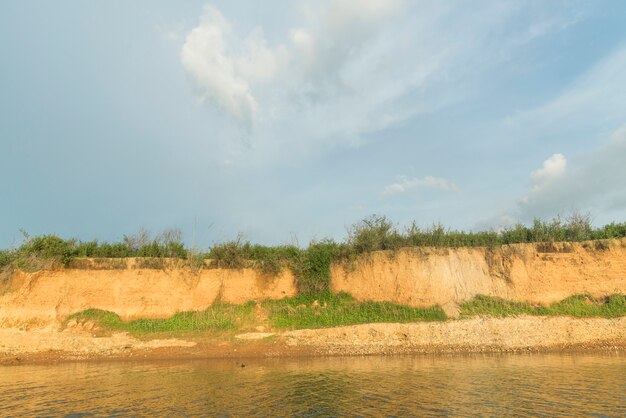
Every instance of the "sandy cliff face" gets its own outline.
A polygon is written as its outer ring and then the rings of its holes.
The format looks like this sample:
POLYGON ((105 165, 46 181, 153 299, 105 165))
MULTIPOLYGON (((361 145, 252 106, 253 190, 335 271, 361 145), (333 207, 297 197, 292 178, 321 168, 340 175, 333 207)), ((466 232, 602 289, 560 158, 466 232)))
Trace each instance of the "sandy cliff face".
POLYGON ((491 249, 484 248, 434 249, 413 248, 394 252, 378 252, 360 257, 356 262, 339 264, 332 267, 332 288, 334 292, 347 291, 360 300, 390 301, 415 306, 427 306, 438 304, 450 309, 454 305, 470 299, 479 294, 535 303, 548 304, 576 294, 586 293, 595 296, 604 296, 615 293, 626 293, 626 239, 584 243, 520 244, 491 249))
POLYGON ((0 299, 0 326, 8 327, 18 325, 43 325, 60 321, 70 314, 89 308, 96 308, 115 312, 124 319, 169 317, 179 311, 202 310, 218 301, 226 303, 244 303, 248 300, 270 298, 277 299, 296 294, 294 279, 291 271, 284 271, 276 277, 269 277, 253 269, 230 270, 226 269, 204 269, 196 274, 187 268, 167 269, 129 268, 125 269, 103 270, 70 269, 32 273, 15 272, 10 287, 0 299))
MULTIPOLYGON (((577 244, 530 244, 507 246, 495 249, 477 248, 443 249, 404 249, 394 253, 378 252, 363 256, 354 262, 334 265, 331 270, 333 292, 346 291, 360 300, 388 301, 415 306, 442 305, 450 315, 459 304, 479 294, 535 303, 548 304, 576 294, 588 293, 594 296, 604 296, 615 293, 626 293, 626 240, 577 244)), ((135 260, 117 261, 117 265, 89 262, 80 268, 32 273, 15 272, 5 293, 0 295, 0 327, 47 325, 63 320, 67 315, 89 308, 96 308, 115 312, 124 319, 168 317, 180 311, 204 309, 219 300, 228 303, 243 303, 251 299, 280 298, 297 294, 293 273, 286 270, 276 277, 269 277, 253 269, 203 269, 195 274, 188 267, 172 265, 165 268, 145 268, 135 260)))

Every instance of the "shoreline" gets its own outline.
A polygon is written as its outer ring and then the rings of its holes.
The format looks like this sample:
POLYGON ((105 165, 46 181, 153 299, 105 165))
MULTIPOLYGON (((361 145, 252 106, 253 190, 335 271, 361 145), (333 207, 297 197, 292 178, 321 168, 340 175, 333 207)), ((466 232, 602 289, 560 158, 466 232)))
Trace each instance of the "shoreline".
POLYGON ((436 354, 558 352, 607 352, 626 351, 626 317, 609 319, 592 318, 519 316, 504 318, 480 317, 439 322, 398 324, 394 323, 374 323, 330 328, 259 332, 235 335, 213 335, 209 333, 198 333, 173 337, 169 335, 143 335, 139 338, 123 333, 98 336, 87 331, 59 331, 53 327, 24 330, 12 328, 0 328, 0 366, 27 364, 46 364, 72 361, 184 360, 207 359, 290 358, 298 357, 436 354))
POLYGON ((87 356, 73 355, 66 352, 28 353, 17 356, 10 356, 0 353, 0 367, 9 367, 37 365, 41 366, 71 363, 139 362, 182 361, 231 361, 245 365, 247 361, 308 359, 323 358, 368 357, 434 356, 438 356, 509 355, 558 354, 605 354, 610 355, 622 353, 626 355, 626 342, 619 345, 609 345, 600 343, 596 345, 575 345, 559 347, 509 350, 499 350, 495 347, 487 350, 477 351, 456 349, 442 350, 434 350, 430 349, 398 351, 382 353, 323 354, 305 350, 283 351, 279 354, 268 355, 263 353, 244 352, 226 354, 204 353, 200 354, 185 350, 164 353, 158 350, 142 352, 134 352, 134 356, 122 355, 91 355, 87 356))

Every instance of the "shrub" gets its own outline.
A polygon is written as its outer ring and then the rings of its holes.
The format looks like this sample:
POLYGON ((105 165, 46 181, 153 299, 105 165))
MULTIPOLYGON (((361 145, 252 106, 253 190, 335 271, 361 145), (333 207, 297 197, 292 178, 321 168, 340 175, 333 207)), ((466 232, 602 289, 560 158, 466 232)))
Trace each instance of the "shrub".
POLYGON ((10 250, 0 250, 0 271, 4 268, 9 266, 14 260, 16 255, 14 251, 10 250))
POLYGON ((566 229, 565 238, 568 241, 579 241, 590 240, 592 236, 593 229, 591 225, 591 219, 589 214, 582 214, 578 212, 574 212, 569 216, 567 225, 566 229))
POLYGON ((234 268, 236 269, 244 267, 251 251, 250 250, 250 242, 243 242, 240 235, 236 240, 226 242, 214 245, 209 252, 209 257, 216 263, 217 267, 228 268, 234 268))
POLYGON ((384 216, 373 215, 350 227, 348 234, 348 245, 358 254, 380 250, 391 250, 399 248, 406 244, 402 236, 388 219, 384 216))
POLYGON ((75 240, 64 240, 56 235, 46 235, 31 237, 25 234, 26 240, 17 251, 17 255, 16 260, 19 268, 29 271, 58 266, 66 266, 74 254, 74 249, 76 244, 75 240))
POLYGON ((300 256, 300 251, 297 247, 288 245, 282 246, 271 247, 259 245, 254 245, 250 247, 249 259, 253 261, 255 266, 260 269, 263 273, 270 275, 275 275, 281 272, 285 268, 292 268, 298 260, 300 256))
POLYGON ((330 291, 330 266, 341 254, 341 246, 330 240, 311 243, 307 249, 301 252, 300 256, 297 263, 294 267, 299 293, 304 294, 318 294, 330 291))

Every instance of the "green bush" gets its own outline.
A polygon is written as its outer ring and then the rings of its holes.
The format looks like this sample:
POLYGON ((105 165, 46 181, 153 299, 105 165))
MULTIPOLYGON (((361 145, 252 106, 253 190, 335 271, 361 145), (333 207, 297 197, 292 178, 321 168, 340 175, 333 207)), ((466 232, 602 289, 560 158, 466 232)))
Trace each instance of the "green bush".
POLYGON ((183 243, 180 231, 174 230, 167 230, 152 240, 144 229, 138 234, 124 237, 124 241, 120 243, 113 243, 93 241, 78 241, 74 239, 65 240, 56 235, 51 234, 31 237, 25 232, 23 244, 15 250, 6 250, 0 251, 0 267, 13 263, 22 270, 31 271, 58 266, 68 266, 71 260, 78 257, 101 258, 151 257, 158 258, 169 257, 187 259, 188 252, 183 243))
POLYGON ((273 247, 258 245, 252 245, 249 241, 244 241, 240 236, 235 240, 214 245, 208 253, 208 257, 211 258, 217 267, 226 268, 233 268, 254 267, 258 268, 264 273, 272 275, 278 274, 284 268, 293 267, 294 263, 297 263, 301 250, 294 246, 277 246, 273 247))
POLYGON ((298 260, 294 267, 298 289, 301 294, 317 294, 330 291, 330 267, 333 261, 337 260, 342 252, 342 246, 331 240, 325 240, 311 243, 307 249, 302 251, 298 260))
POLYGON ((258 245, 254 245, 250 247, 249 260, 254 261, 254 266, 258 268, 264 273, 270 275, 275 275, 279 273, 285 268, 293 268, 300 256, 301 251, 298 247, 288 245, 272 247, 258 245))
POLYGON ((347 244, 358 254, 381 250, 393 250, 406 245, 405 239, 397 230, 391 222, 384 216, 373 215, 354 225, 349 231, 347 244))
POLYGON ((14 251, 10 250, 0 250, 0 270, 8 266, 15 260, 16 254, 14 251))
POLYGON ((17 266, 22 269, 28 271, 38 270, 42 268, 48 268, 58 266, 66 266, 74 254, 74 249, 76 244, 75 240, 64 240, 56 235, 46 235, 31 237, 26 234, 26 240, 18 249, 16 258, 17 266))
POLYGON ((242 242, 241 236, 234 240, 214 245, 209 252, 209 257, 215 262, 218 267, 225 268, 231 268, 236 269, 245 267, 249 256, 251 252, 250 249, 251 246, 249 242, 242 242))

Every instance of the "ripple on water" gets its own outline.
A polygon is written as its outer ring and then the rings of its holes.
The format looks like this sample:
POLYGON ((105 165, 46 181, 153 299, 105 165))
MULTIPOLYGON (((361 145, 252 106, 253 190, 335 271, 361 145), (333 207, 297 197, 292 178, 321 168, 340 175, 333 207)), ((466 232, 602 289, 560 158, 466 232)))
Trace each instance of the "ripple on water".
POLYGON ((0 415, 44 415, 85 414, 93 416, 127 415, 162 416, 216 415, 287 416, 326 416, 358 414, 364 416, 507 415, 530 416, 567 416, 584 414, 610 416, 626 416, 626 356, 622 354, 606 355, 587 354, 567 355, 530 355, 419 356, 264 360, 247 360, 245 369, 236 361, 214 361, 78 363, 0 367, 0 415))

